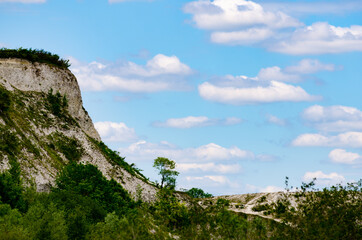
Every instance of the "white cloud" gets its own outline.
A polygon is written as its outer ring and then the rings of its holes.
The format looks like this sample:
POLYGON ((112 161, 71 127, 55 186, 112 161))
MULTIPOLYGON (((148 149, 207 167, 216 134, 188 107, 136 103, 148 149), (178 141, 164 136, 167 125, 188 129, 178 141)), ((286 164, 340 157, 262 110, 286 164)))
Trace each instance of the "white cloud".
POLYGON ((270 45, 269 50, 293 55, 312 54, 340 53, 345 52, 362 51, 362 26, 356 25, 349 27, 336 27, 325 22, 318 22, 308 26, 295 30, 292 35, 284 40, 280 41, 275 44, 270 45))
POLYGON ((167 142, 154 143, 150 143, 143 140, 130 145, 126 148, 118 149, 122 154, 127 156, 127 158, 133 161, 143 160, 150 161, 158 157, 166 157, 175 161, 178 163, 186 162, 190 163, 200 162, 221 161, 232 160, 255 159, 255 155, 251 152, 239 149, 238 147, 225 148, 216 144, 212 143, 195 148, 187 148, 183 149, 176 146, 167 142))
POLYGON ((280 11, 265 11, 261 5, 251 1, 241 0, 219 0, 209 1, 202 0, 191 2, 185 5, 184 11, 193 15, 193 21, 199 29, 211 30, 211 41, 219 44, 242 45, 250 45, 273 37, 276 29, 301 26, 302 24, 297 20, 287 15, 280 11))
POLYGON ((277 28, 293 27, 301 25, 299 21, 279 11, 275 12, 265 11, 262 6, 252 1, 240 0, 216 0, 212 1, 204 0, 191 2, 185 5, 184 11, 193 15, 193 20, 198 28, 210 30, 229 30, 255 26, 267 26, 271 28, 277 28))
POLYGON ((340 27, 331 25, 325 22, 317 22, 307 26, 284 13, 288 10, 304 9, 304 11, 311 11, 312 9, 316 12, 338 10, 340 12, 347 9, 360 9, 362 4, 358 3, 342 3, 337 7, 336 3, 331 7, 325 7, 326 3, 319 3, 321 7, 317 4, 312 5, 303 3, 291 5, 291 7, 279 8, 284 4, 265 4, 261 5, 251 1, 241 0, 201 0, 191 2, 185 5, 184 12, 192 14, 192 19, 197 28, 211 31, 211 41, 219 44, 238 45, 256 45, 267 48, 268 50, 292 55, 337 53, 357 51, 362 51, 362 26, 358 25, 354 25, 349 27, 340 27), (267 6, 268 10, 262 7, 267 6))
POLYGON ((362 159, 362 156, 356 153, 348 152, 346 150, 342 149, 334 149, 329 153, 329 157, 332 162, 346 164, 354 164, 361 163, 362 159))
POLYGON ((310 74, 315 73, 321 71, 334 71, 336 70, 336 66, 333 64, 326 64, 322 63, 318 60, 314 59, 303 59, 295 66, 290 66, 285 68, 285 72, 295 73, 300 74, 310 74))
POLYGON ((92 91, 104 91, 106 90, 132 92, 153 92, 173 90, 184 90, 189 88, 186 79, 188 75, 192 74, 190 67, 183 63, 175 56, 167 56, 159 54, 148 61, 145 65, 139 65, 135 63, 127 61, 122 61, 111 63, 92 62, 88 64, 82 63, 73 58, 70 58, 72 64, 71 69, 77 78, 82 89, 92 91))
POLYGON ((290 66, 283 69, 277 66, 270 67, 261 69, 256 77, 238 76, 227 75, 220 78, 215 78, 208 82, 201 83, 198 88, 200 96, 207 100, 224 103, 238 105, 258 103, 282 102, 287 101, 293 102, 306 101, 313 101, 318 100, 322 97, 309 95, 305 90, 300 87, 285 83, 286 82, 296 83, 303 80, 306 75, 320 71, 334 71, 335 69, 334 64, 325 64, 313 59, 303 59, 295 66, 290 66))
POLYGON ((196 176, 198 177, 191 176, 187 176, 185 181, 192 182, 193 185, 200 186, 211 186, 213 187, 226 186, 229 188, 238 188, 239 186, 239 184, 235 182, 230 181, 226 176, 220 175, 209 175, 205 176, 196 176))
POLYGON ((318 100, 319 97, 309 95, 305 90, 298 86, 295 86, 276 81, 272 81, 266 86, 246 87, 224 86, 219 86, 206 82, 198 86, 200 96, 205 99, 211 101, 229 104, 238 105, 258 103, 285 102, 284 101, 294 102, 305 101, 311 101, 318 100))
POLYGON ((284 189, 280 187, 276 186, 272 186, 260 187, 254 185, 248 184, 245 185, 245 190, 250 193, 254 192, 255 193, 268 193, 284 191, 284 189))
POLYGON ((151 2, 154 0, 108 0, 108 1, 110 4, 115 3, 130 2, 142 2, 140 1, 145 2, 151 2))
POLYGON ((178 163, 176 167, 178 171, 183 172, 197 171, 200 172, 215 172, 223 174, 227 174, 239 173, 241 170, 241 166, 238 164, 232 164, 228 165, 224 164, 206 163, 178 163))
POLYGON ((362 130, 362 111, 352 107, 343 106, 339 105, 326 107, 318 105, 313 105, 303 111, 302 115, 305 121, 311 124, 319 130, 326 132, 335 132, 354 131, 358 131, 362 130))
POLYGON ((219 32, 219 31, 211 33, 211 41, 215 43, 233 45, 248 45, 260 42, 273 36, 273 32, 271 29, 263 28, 250 28, 246 30, 233 31, 227 32, 219 32))
POLYGON ((107 122, 97 122, 94 124, 96 129, 99 133, 103 141, 116 142, 133 142, 135 141, 139 138, 136 134, 134 129, 132 128, 127 127, 125 123, 107 122))
POLYGON ((299 75, 287 73, 284 72, 280 67, 274 66, 275 67, 270 67, 261 69, 258 74, 258 79, 262 80, 273 81, 292 82, 296 82, 301 81, 302 77, 299 75))
POLYGON ((241 119, 237 118, 215 119, 209 119, 208 117, 202 116, 197 117, 193 116, 187 116, 189 117, 181 118, 173 118, 169 119, 164 122, 157 122, 153 123, 154 126, 159 127, 180 128, 187 128, 200 127, 216 125, 233 125, 237 124, 241 122, 241 119))
POLYGON ((266 187, 261 189, 260 192, 271 193, 275 192, 279 192, 284 191, 284 189, 280 187, 276 186, 268 186, 266 187))
POLYGON ((287 124, 286 120, 278 118, 278 117, 271 115, 267 115, 266 118, 267 116, 267 121, 270 123, 281 126, 283 126, 287 125, 287 124))
POLYGON ((308 182, 312 181, 315 177, 317 179, 316 182, 316 184, 328 185, 332 185, 345 182, 346 180, 343 176, 339 174, 334 172, 329 174, 326 174, 321 171, 318 171, 314 172, 306 172, 303 177, 303 181, 308 182))
POLYGON ((27 4, 30 3, 28 4, 35 3, 44 3, 47 1, 45 0, 0 0, 0 3, 4 2, 17 3, 23 3, 27 4))
POLYGON ((314 146, 337 147, 342 147, 361 148, 362 146, 362 132, 347 132, 334 136, 327 136, 319 134, 303 134, 297 137, 292 143, 293 146, 314 146))
POLYGON ((266 10, 275 11, 281 11, 290 14, 294 16, 296 15, 315 14, 319 15, 322 14, 335 14, 339 15, 348 12, 360 11, 362 8, 362 3, 358 0, 343 0, 339 1, 323 1, 301 2, 283 2, 277 1, 269 3, 267 2, 262 5, 266 10))

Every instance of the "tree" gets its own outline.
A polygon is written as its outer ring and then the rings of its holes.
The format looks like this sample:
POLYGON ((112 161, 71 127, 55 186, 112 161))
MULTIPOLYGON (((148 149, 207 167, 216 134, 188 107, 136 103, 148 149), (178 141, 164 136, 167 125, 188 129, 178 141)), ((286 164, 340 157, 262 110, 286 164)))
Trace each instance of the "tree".
POLYGON ((154 164, 153 167, 154 167, 160 172, 157 174, 161 175, 161 179, 160 188, 169 188, 174 189, 176 184, 176 178, 179 174, 179 172, 175 171, 176 163, 173 161, 163 157, 158 157, 158 158, 154 160, 154 164))
POLYGON ((185 192, 190 196, 194 198, 208 198, 212 197, 212 194, 208 193, 205 193, 202 189, 198 188, 192 188, 189 190, 185 192))

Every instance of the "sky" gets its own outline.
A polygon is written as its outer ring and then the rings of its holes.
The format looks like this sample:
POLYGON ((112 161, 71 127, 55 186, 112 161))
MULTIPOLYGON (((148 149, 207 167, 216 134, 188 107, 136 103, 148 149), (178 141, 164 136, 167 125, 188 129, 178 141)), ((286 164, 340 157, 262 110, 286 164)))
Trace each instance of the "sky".
POLYGON ((290 185, 296 187, 315 178, 319 187, 360 180, 362 175, 362 0, 193 0, 0 0, 0 47, 44 49, 71 61, 70 69, 78 79, 84 104, 104 142, 142 170, 144 175, 155 181, 160 179, 152 165, 155 158, 165 157, 175 161, 180 174, 177 179, 177 189, 200 188, 215 195, 278 191, 283 189, 285 177, 289 177, 290 185))

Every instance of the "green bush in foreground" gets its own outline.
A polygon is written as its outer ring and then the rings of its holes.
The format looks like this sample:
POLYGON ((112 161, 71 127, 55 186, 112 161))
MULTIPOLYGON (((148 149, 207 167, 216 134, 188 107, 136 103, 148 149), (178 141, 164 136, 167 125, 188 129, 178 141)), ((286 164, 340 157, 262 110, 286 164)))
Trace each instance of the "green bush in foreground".
POLYGON ((285 198, 276 203, 272 211, 283 220, 283 224, 279 224, 279 229, 277 236, 280 239, 344 239, 353 240, 362 239, 362 182, 361 181, 354 183, 348 183, 346 186, 338 185, 327 188, 321 190, 313 188, 314 182, 302 185, 301 190, 294 193, 285 194, 285 198), (290 202, 297 201, 295 209, 290 202))

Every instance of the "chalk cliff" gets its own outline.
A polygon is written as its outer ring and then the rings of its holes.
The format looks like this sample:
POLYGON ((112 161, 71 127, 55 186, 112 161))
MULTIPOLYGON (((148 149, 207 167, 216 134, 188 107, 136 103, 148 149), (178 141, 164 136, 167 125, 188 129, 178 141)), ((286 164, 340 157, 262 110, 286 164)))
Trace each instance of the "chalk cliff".
POLYGON ((7 110, 0 111, 0 169, 9 169, 9 159, 14 158, 21 164, 24 181, 29 184, 35 183, 39 191, 46 191, 52 184, 58 171, 71 160, 83 163, 90 163, 97 166, 107 178, 113 178, 118 182, 136 198, 141 197, 145 202, 154 200, 157 189, 135 168, 127 163, 102 143, 100 137, 82 103, 81 93, 75 76, 67 69, 44 63, 30 62, 25 59, 0 59, 0 97, 7 99, 9 106, 7 110))

